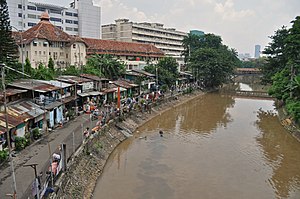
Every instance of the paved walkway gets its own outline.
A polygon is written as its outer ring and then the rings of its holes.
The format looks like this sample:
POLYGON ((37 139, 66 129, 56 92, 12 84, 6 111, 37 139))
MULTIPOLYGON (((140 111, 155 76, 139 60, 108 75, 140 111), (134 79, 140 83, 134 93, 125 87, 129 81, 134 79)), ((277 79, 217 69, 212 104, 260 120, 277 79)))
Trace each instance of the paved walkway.
MULTIPOLYGON (((50 156, 49 153, 48 141, 49 143, 52 154, 58 147, 61 143, 69 137, 71 137, 75 130, 77 142, 81 141, 82 137, 81 130, 81 124, 85 123, 84 128, 88 126, 92 126, 89 121, 89 115, 84 114, 79 116, 75 119, 65 124, 64 126, 59 128, 44 136, 38 141, 29 146, 23 150, 13 158, 14 162, 16 180, 17 192, 17 198, 21 198, 22 196, 31 185, 34 178, 34 170, 30 167, 23 167, 24 164, 28 164, 37 163, 37 173, 39 173, 42 169, 49 161, 50 156)), ((0 199, 10 198, 5 194, 11 194, 13 191, 13 187, 11 167, 9 166, 1 170, 0 175, 0 199)), ((95 121, 92 122, 95 123, 95 121)))

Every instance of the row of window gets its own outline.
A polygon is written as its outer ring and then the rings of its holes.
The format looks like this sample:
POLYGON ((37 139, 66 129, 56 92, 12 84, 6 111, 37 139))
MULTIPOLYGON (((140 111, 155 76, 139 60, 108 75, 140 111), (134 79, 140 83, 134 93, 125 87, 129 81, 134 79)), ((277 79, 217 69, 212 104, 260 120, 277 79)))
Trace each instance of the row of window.
MULTIPOLYGON (((64 52, 60 52, 58 56, 58 52, 53 52, 53 59, 55 60, 59 58, 63 58, 64 54, 64 52)), ((38 55, 44 55, 45 56, 46 55, 46 51, 35 51, 35 55, 37 56, 38 55)), ((68 60, 68 53, 66 53, 66 57, 68 60)), ((51 52, 49 52, 49 56, 51 56, 51 52)))
POLYGON ((78 24, 78 21, 73 20, 69 20, 67 19, 66 18, 65 23, 74 24, 78 24))
MULTIPOLYGON (((44 12, 47 10, 46 8, 37 6, 27 5, 27 8, 28 10, 32 10, 44 12)), ((48 9, 48 10, 49 13, 53 13, 63 15, 63 12, 60 10, 52 9, 48 9)), ((69 12, 65 12, 65 15, 68 16, 78 17, 78 14, 76 13, 69 12)), ((21 9, 22 9, 22 5, 20 4, 18 4, 18 8, 21 9)), ((25 11, 25 6, 24 9, 25 11)))
POLYGON ((78 32, 78 28, 66 27, 66 31, 74 31, 78 32))

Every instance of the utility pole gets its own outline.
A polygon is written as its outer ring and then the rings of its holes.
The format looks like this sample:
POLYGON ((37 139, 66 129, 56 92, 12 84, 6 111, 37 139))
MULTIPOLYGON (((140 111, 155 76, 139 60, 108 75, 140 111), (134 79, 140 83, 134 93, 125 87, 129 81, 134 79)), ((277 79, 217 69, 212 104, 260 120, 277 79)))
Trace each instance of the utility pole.
POLYGON ((5 123, 6 129, 7 139, 9 154, 9 160, 11 167, 13 183, 13 198, 16 199, 17 197, 17 193, 16 180, 15 176, 14 165, 11 152, 11 143, 9 131, 8 124, 7 104, 6 96, 5 79, 5 66, 6 65, 2 64, 0 66, 2 70, 1 73, 2 84, 4 97, 4 105, 5 123))
POLYGON ((4 106, 5 122, 7 138, 8 147, 9 151, 9 159, 11 167, 13 183, 13 198, 16 199, 17 197, 17 191, 15 174, 13 161, 11 151, 11 143, 9 131, 8 124, 7 104, 7 100, 5 82, 5 68, 24 75, 28 77, 30 77, 30 76, 5 65, 6 64, 0 64, 1 72, 1 77, 3 90, 4 98, 4 106))
POLYGON ((35 179, 35 183, 36 193, 37 199, 40 199, 40 193, 39 184, 39 180, 37 174, 36 166, 39 164, 36 163, 32 163, 34 164, 27 164, 22 166, 25 167, 32 167, 34 169, 35 179))

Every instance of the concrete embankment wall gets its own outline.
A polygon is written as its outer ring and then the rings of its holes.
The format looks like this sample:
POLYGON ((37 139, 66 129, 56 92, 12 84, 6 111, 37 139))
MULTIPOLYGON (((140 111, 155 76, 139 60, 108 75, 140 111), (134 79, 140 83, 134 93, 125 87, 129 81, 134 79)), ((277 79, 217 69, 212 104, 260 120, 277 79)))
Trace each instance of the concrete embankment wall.
POLYGON ((151 112, 131 112, 121 118, 116 119, 103 127, 99 133, 93 135, 77 152, 72 161, 69 163, 67 171, 61 176, 57 183, 58 190, 56 194, 52 194, 51 198, 91 198, 95 185, 96 187, 97 180, 103 171, 106 162, 109 156, 118 145, 128 137, 125 137, 134 132, 136 128, 144 124, 148 121, 162 112, 188 101, 189 100, 198 96, 203 93, 198 91, 191 94, 181 95, 177 95, 164 100, 154 105, 151 112))

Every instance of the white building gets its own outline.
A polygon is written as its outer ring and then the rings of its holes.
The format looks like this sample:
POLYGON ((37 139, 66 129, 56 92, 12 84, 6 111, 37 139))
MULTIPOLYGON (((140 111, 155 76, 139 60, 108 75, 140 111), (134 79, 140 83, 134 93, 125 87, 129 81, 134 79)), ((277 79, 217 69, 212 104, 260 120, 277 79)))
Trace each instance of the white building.
POLYGON ((46 11, 50 16, 50 21, 56 26, 70 35, 76 35, 81 37, 96 38, 101 38, 101 8, 93 5, 92 0, 74 0, 70 5, 70 7, 64 7, 60 5, 54 5, 35 2, 31 2, 27 0, 9 0, 7 1, 11 24, 14 29, 18 29, 19 31, 23 31, 27 30, 40 22, 39 16, 46 11))
POLYGON ((19 47, 20 62, 26 58, 28 58, 33 68, 37 68, 40 63, 47 66, 50 56, 54 62, 56 67, 61 67, 63 68, 70 65, 75 65, 77 66, 84 65, 86 61, 86 45, 84 41, 79 37, 71 36, 57 27, 50 23, 50 19, 49 15, 45 11, 40 17, 40 21, 38 24, 23 32, 12 32, 15 40, 19 47))
POLYGON ((134 42, 152 44, 161 50, 168 56, 175 58, 180 65, 184 64, 184 60, 181 55, 184 49, 182 43, 183 38, 187 35, 187 33, 179 31, 173 28, 164 28, 164 24, 154 23, 146 23, 148 22, 140 23, 131 22, 127 19, 119 19, 114 21, 117 23, 113 24, 103 25, 102 28, 102 39, 107 40, 112 40, 130 42, 134 42))

